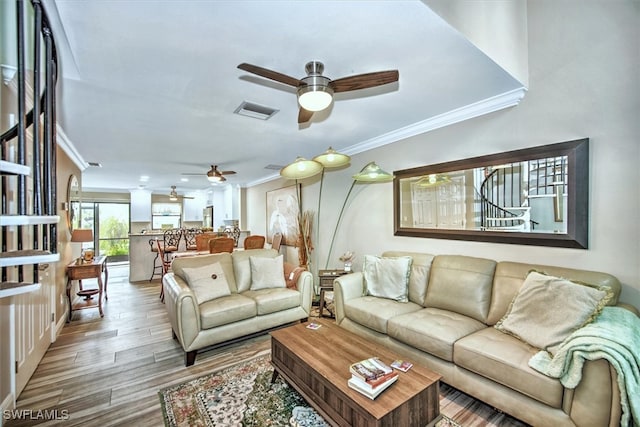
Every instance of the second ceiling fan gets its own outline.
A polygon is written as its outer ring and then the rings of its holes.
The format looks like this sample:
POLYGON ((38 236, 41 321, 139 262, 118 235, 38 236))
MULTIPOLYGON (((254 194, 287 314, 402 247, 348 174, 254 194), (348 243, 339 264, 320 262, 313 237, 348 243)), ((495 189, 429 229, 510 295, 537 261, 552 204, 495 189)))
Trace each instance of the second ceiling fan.
MULTIPOLYGON (((217 165, 211 165, 211 169, 206 173, 207 179, 212 182, 222 182, 226 181, 225 175, 229 175, 236 174, 236 172, 231 170, 225 171, 220 171, 217 165)), ((190 176, 201 176, 201 173, 184 173, 181 175, 190 176)))
POLYGON ((241 63, 237 68, 297 88, 298 102, 300 106, 298 117, 298 123, 303 123, 310 120, 314 112, 323 110, 331 104, 334 93, 370 88, 398 81, 399 77, 399 70, 389 70, 355 75, 332 80, 322 75, 325 66, 320 61, 311 61, 306 64, 305 69, 307 73, 307 77, 299 79, 271 70, 251 64, 241 63))

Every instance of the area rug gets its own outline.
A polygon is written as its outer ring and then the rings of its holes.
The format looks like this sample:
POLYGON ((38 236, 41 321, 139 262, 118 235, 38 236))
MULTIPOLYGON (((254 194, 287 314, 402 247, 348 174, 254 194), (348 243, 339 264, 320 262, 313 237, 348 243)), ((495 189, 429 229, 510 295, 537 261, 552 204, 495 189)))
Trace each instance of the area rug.
MULTIPOLYGON (((279 377, 272 385, 271 380, 273 371, 269 356, 263 356, 175 386, 160 390, 159 394, 166 426, 217 426, 254 426, 258 427, 277 426, 312 427, 324 427, 328 425, 318 413, 310 407, 297 392, 279 377)), ((445 417, 436 424, 437 427, 461 427, 449 419, 445 417)))

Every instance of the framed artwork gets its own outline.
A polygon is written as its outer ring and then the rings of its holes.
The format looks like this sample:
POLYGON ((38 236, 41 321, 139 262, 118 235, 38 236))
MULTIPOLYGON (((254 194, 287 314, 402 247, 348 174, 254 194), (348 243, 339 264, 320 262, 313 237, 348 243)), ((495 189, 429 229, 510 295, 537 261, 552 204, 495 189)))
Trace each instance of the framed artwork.
POLYGON ((298 221, 300 210, 300 201, 299 196, 301 188, 301 184, 290 186, 266 192, 266 206, 267 242, 272 243, 274 234, 279 232, 283 235, 282 244, 292 246, 296 245, 298 238, 298 221))

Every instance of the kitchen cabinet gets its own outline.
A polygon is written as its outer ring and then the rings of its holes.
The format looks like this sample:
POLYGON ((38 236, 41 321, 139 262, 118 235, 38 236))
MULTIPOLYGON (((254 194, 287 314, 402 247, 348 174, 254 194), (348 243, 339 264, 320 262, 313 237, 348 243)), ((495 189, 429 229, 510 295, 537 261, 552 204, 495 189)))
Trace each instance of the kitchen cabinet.
POLYGON ((130 207, 130 222, 151 222, 151 192, 147 190, 131 190, 130 207))

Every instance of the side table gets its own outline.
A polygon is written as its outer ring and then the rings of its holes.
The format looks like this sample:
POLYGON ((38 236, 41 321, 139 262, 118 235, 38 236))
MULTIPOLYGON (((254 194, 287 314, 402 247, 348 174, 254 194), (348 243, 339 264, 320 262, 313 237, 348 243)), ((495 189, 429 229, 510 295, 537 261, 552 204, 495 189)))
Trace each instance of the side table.
POLYGON ((102 306, 102 295, 107 301, 107 285, 108 281, 107 256, 98 256, 89 262, 78 259, 67 265, 66 272, 68 277, 66 290, 69 306, 69 313, 67 322, 71 321, 73 310, 98 307, 101 318, 104 316, 102 306), (80 285, 78 295, 85 297, 85 300, 77 304, 73 304, 71 296, 72 280, 78 280, 80 285), (96 278, 98 283, 98 289, 83 289, 82 284, 82 279, 96 278), (98 296, 97 302, 93 301, 91 297, 97 294, 98 296), (102 276, 103 272, 105 277, 103 283, 102 276))
POLYGON ((333 269, 329 270, 318 270, 319 282, 319 311, 320 317, 323 317, 323 312, 325 304, 325 291, 333 291, 333 283, 335 279, 343 275, 351 273, 350 271, 346 271, 342 269, 333 269))

